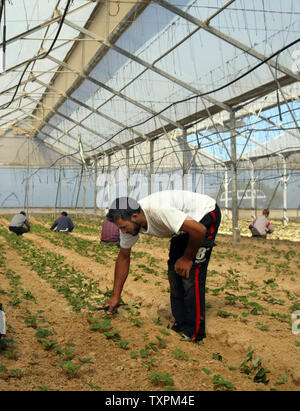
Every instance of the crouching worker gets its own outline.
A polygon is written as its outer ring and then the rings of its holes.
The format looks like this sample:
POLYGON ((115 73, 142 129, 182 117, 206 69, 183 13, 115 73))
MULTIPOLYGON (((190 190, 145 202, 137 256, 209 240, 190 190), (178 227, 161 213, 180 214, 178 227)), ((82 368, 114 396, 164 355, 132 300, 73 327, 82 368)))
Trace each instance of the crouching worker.
POLYGON ((20 212, 20 213, 14 216, 9 225, 9 230, 13 232, 19 236, 30 231, 30 225, 28 220, 26 217, 26 213, 23 211, 20 212))
POLYGON ((67 212, 64 211, 61 213, 61 217, 60 217, 54 222, 50 228, 50 230, 54 230, 54 228, 56 228, 56 232, 61 232, 59 233, 67 234, 73 231, 74 227, 73 221, 71 219, 68 215, 67 212))
POLYGON ((253 221, 249 226, 249 228, 252 234, 252 237, 266 238, 268 233, 269 234, 274 232, 274 230, 270 222, 268 221, 269 211, 268 209, 264 209, 262 214, 264 214, 253 221))
POLYGON ((120 232, 118 228, 115 224, 111 222, 106 219, 105 218, 102 224, 102 228, 100 242, 107 245, 115 245, 119 247, 120 245, 120 232))
POLYGON ((171 237, 168 265, 168 274, 170 286, 170 292, 171 308, 175 321, 172 329, 182 335, 197 341, 202 340, 205 336, 205 288, 207 268, 221 218, 221 212, 215 200, 205 195, 187 191, 174 190, 157 192, 137 202, 133 199, 125 197, 118 198, 112 204, 107 216, 108 220, 114 223, 120 230, 120 249, 115 266, 113 295, 106 303, 109 313, 115 312, 119 304, 123 287, 129 272, 131 249, 138 239, 140 233, 161 237, 171 237))

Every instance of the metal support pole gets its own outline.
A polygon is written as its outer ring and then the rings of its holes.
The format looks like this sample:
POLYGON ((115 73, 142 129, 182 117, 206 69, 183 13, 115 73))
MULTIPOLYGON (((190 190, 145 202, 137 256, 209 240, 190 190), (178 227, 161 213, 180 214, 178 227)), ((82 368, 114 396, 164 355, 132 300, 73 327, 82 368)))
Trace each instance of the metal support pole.
POLYGON ((108 179, 107 186, 108 204, 108 208, 110 207, 112 199, 111 198, 111 191, 112 179, 111 162, 111 155, 108 155, 108 179))
POLYGON ((94 160, 95 177, 94 180, 94 215, 96 218, 97 214, 97 183, 98 173, 97 162, 97 158, 95 155, 94 160))
POLYGON ((26 213, 27 214, 28 214, 29 202, 29 138, 27 141, 27 160, 26 177, 25 193, 24 204, 24 209, 26 213))
POLYGON ((240 242, 240 231, 238 225, 238 209, 237 186, 237 163, 236 142, 235 113, 231 113, 230 118, 231 142, 231 160, 232 182, 232 239, 234 244, 240 242))
POLYGON ((78 203, 79 197, 81 186, 83 171, 83 165, 82 165, 80 177, 78 189, 76 201, 75 208, 76 217, 78 217, 77 210, 78 203))
POLYGON ((84 167, 83 174, 83 201, 82 199, 83 216, 86 217, 86 201, 87 183, 87 171, 84 167))
POLYGON ((256 218, 255 205, 255 172, 254 165, 252 161, 250 161, 251 167, 251 173, 250 177, 251 181, 250 185, 251 189, 251 218, 254 219, 256 218))
POLYGON ((273 191, 272 195, 270 199, 266 208, 269 209, 271 206, 273 200, 276 194, 278 188, 280 184, 281 180, 279 180, 274 190, 273 191))
POLYGON ((182 172, 182 179, 183 177, 182 186, 183 190, 188 190, 190 189, 189 178, 188 169, 189 171, 189 163, 188 159, 189 149, 187 142, 187 132, 188 131, 184 130, 182 135, 183 139, 183 153, 182 172))
POLYGON ((154 141, 150 140, 149 144, 150 144, 149 150, 150 154, 150 172, 148 180, 148 195, 152 194, 154 191, 155 176, 154 171, 154 141))
POLYGON ((283 161, 283 225, 286 226, 288 225, 287 206, 287 183, 288 185, 287 171, 286 158, 283 156, 282 155, 283 161))
POLYGON ((225 218, 228 219, 229 217, 229 212, 228 195, 229 182, 228 177, 228 170, 227 166, 225 170, 224 183, 225 201, 225 218))
POLYGON ((59 198, 61 203, 61 167, 60 165, 59 172, 59 178, 57 188, 56 198, 55 205, 55 214, 57 214, 57 208, 58 200, 59 198))
POLYGON ((130 175, 129 158, 129 150, 127 147, 126 152, 126 180, 127 194, 128 198, 130 195, 130 175))

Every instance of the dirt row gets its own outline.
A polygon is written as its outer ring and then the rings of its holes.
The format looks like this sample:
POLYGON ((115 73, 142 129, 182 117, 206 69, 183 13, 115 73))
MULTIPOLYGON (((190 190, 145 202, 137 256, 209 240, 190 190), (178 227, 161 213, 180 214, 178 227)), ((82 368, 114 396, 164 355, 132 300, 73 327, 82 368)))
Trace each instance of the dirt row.
MULTIPOLYGON (((34 330, 24 326, 24 311, 20 308, 12 308, 6 304, 9 321, 13 326, 9 331, 10 337, 16 341, 17 360, 12 360, 0 355, 1 365, 23 369, 25 374, 21 379, 11 378, 0 380, 0 390, 38 390, 41 386, 57 390, 86 390, 90 389, 115 390, 146 390, 157 389, 147 376, 155 371, 173 376, 175 388, 179 390, 210 390, 214 388, 212 381, 213 375, 221 375, 241 390, 268 389, 272 387, 278 389, 298 390, 300 385, 299 347, 295 346, 296 337, 292 334, 289 324, 264 316, 253 316, 243 321, 232 318, 223 318, 217 315, 218 310, 226 310, 240 314, 242 307, 224 305, 224 290, 218 296, 208 291, 207 304, 212 307, 207 310, 207 339, 200 345, 183 341, 178 335, 166 328, 172 323, 169 305, 168 283, 165 276, 155 277, 145 273, 145 282, 130 276, 124 289, 123 299, 140 305, 138 318, 143 323, 141 327, 133 326, 127 311, 123 308, 113 320, 113 329, 118 329, 125 340, 130 341, 130 350, 124 350, 101 334, 90 331, 87 320, 88 312, 74 313, 68 303, 46 281, 41 279, 2 239, 6 253, 6 266, 21 275, 22 284, 34 294, 37 303, 27 302, 29 310, 42 310, 49 326, 53 328, 61 344, 75 344, 76 358, 90 358, 93 363, 82 366, 78 378, 68 379, 57 365, 58 360, 52 352, 45 351, 34 337, 34 330), (270 381, 268 385, 254 383, 250 377, 239 371, 240 364, 247 354, 250 345, 260 357, 264 368, 269 370, 268 377, 270 381), (149 357, 138 355, 132 358, 131 351, 139 353, 147 345, 158 341, 156 336, 160 336, 167 341, 166 347, 153 351, 149 357), (270 331, 263 331, 255 325, 259 321, 270 327, 270 331), (177 350, 186 354, 188 359, 179 359, 172 353, 177 350), (276 384, 284 373, 287 377, 285 384, 276 384), (169 335, 161 334, 161 329, 165 329, 169 335)), ((242 243, 233 251, 228 237, 220 236, 209 269, 219 272, 208 277, 207 285, 209 290, 218 288, 227 278, 228 271, 232 269, 244 287, 249 280, 262 285, 275 274, 247 264, 250 254, 263 247, 272 259, 278 250, 272 242, 256 243, 249 251, 250 239, 242 239, 242 243), (230 257, 230 252, 237 254, 239 258, 230 257)), ((111 289, 114 261, 110 260, 105 264, 100 264, 71 250, 55 245, 40 235, 30 233, 25 237, 32 240, 37 248, 64 256, 66 263, 98 282, 101 289, 111 289)), ((278 300, 288 292, 300 298, 298 266, 300 260, 295 258, 289 267, 291 275, 276 274, 276 282, 281 285, 271 292, 278 300)), ((161 271, 166 269, 167 247, 162 248, 162 243, 154 243, 147 245, 147 253, 157 259, 161 271)), ((293 246, 288 242, 280 244, 280 252, 294 251, 293 246)), ((133 261, 132 270, 138 269, 137 264, 146 263, 148 256, 133 261)), ((135 251, 145 252, 145 242, 135 246, 135 251)), ((1 288, 8 287, 7 280, 1 276, 1 288)), ((0 300, 5 300, 5 294, 0 300)))

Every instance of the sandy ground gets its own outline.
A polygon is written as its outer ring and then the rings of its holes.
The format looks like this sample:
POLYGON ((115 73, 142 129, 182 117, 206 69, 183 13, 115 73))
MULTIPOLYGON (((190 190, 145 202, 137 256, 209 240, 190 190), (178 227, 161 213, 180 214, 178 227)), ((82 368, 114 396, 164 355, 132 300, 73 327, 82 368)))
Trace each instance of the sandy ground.
MULTIPOLYGON (((230 226, 226 221, 221 228, 208 270, 206 301, 207 309, 207 337, 201 345, 186 341, 168 328, 172 323, 166 267, 168 252, 168 241, 143 236, 135 247, 131 265, 131 273, 125 285, 122 297, 126 305, 112 318, 110 331, 115 331, 116 338, 104 334, 103 330, 91 330, 90 321, 102 322, 106 316, 101 311, 92 312, 87 307, 75 312, 63 293, 65 285, 55 288, 52 280, 41 275, 41 270, 55 254, 58 268, 67 266, 96 284, 102 292, 112 289, 114 262, 118 250, 106 248, 101 261, 96 261, 95 253, 87 250, 87 246, 78 248, 74 241, 88 238, 89 244, 98 245, 99 235, 75 232, 69 236, 70 247, 60 235, 46 231, 50 224, 44 219, 34 219, 32 231, 14 243, 16 236, 7 232, 7 221, 3 217, 0 221, 0 301, 4 307, 7 319, 7 346, 0 346, 0 390, 110 390, 134 390, 141 391, 173 389, 180 391, 195 391, 221 389, 252 390, 300 390, 300 335, 292 332, 292 312, 300 309, 300 266, 299 227, 295 223, 281 230, 279 224, 275 234, 266 240, 250 239, 246 230, 247 222, 243 223, 241 242, 233 245, 229 234, 230 226), (51 331, 51 336, 38 338, 37 331, 29 321, 33 316, 37 320, 37 326, 51 331), (37 253, 46 257, 38 262, 33 265, 31 261, 37 253), (56 343, 53 347, 46 346, 45 339, 56 343), (25 262, 24 257, 29 249, 33 250, 25 262), (221 378, 223 383, 217 386, 215 382, 221 378), (278 240, 280 236, 291 240, 278 240)), ((63 275, 57 270, 55 278, 63 275)), ((79 299, 81 291, 76 291, 79 299)))

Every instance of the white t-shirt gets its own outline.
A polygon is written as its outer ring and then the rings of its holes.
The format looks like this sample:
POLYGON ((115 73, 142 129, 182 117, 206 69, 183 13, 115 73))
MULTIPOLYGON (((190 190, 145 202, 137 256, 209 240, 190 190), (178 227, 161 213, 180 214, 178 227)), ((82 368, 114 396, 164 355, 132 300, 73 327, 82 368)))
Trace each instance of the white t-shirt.
MULTIPOLYGON (((141 228, 140 232, 156 236, 162 238, 170 237, 174 234, 178 233, 185 219, 189 217, 199 222, 206 214, 215 209, 216 205, 216 201, 208 196, 188 191, 176 190, 157 192, 150 195, 139 201, 139 203, 145 215, 147 222, 147 230, 141 228)), ((123 234, 120 230, 120 247, 125 248, 131 248, 137 242, 139 235, 133 236, 129 234, 123 234)))

